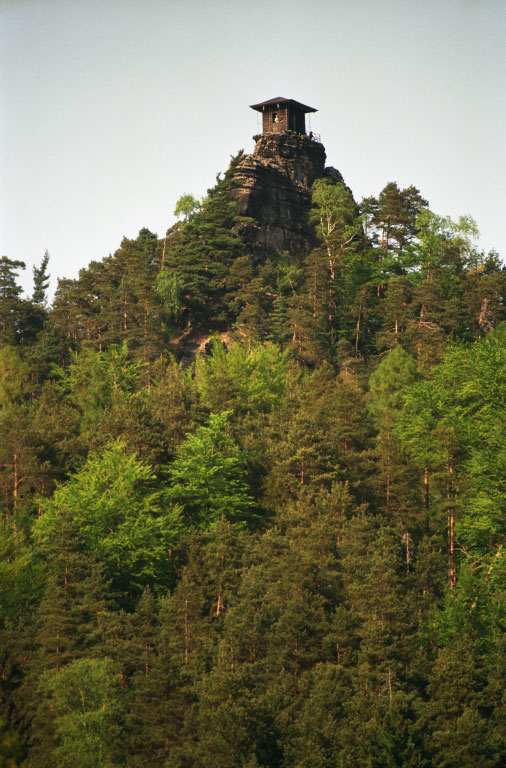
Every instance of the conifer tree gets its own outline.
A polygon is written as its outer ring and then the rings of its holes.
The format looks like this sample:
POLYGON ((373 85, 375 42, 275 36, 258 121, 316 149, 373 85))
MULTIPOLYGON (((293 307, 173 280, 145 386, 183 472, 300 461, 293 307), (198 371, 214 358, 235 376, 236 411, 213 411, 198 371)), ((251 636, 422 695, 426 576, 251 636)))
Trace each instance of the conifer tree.
POLYGON ((215 187, 209 191, 199 210, 189 216, 181 228, 181 241, 167 255, 164 268, 177 277, 181 298, 180 324, 182 328, 188 324, 192 327, 204 323, 206 327, 219 328, 227 325, 230 318, 227 310, 226 291, 231 267, 243 255, 243 243, 235 228, 239 221, 237 203, 230 194, 233 169, 241 157, 237 156, 232 162, 223 179, 218 177, 215 187))
POLYGON ((21 261, 12 260, 3 255, 0 259, 0 344, 10 344, 14 345, 19 342, 23 335, 22 318, 23 301, 21 298, 22 289, 17 282, 18 273, 25 268, 25 263, 21 261))
POLYGON ((424 529, 425 521, 420 516, 422 501, 421 495, 417 491, 417 469, 412 466, 402 450, 395 432, 395 424, 403 408, 403 395, 407 388, 417 381, 418 373, 414 359, 401 346, 396 346, 382 361, 369 378, 370 388, 368 399, 368 406, 375 419, 378 432, 375 451, 377 473, 375 478, 382 486, 379 504, 385 515, 402 529, 402 533, 411 536, 418 530, 419 535, 424 529))
POLYGON ((47 272, 47 268, 49 261, 49 254, 46 249, 43 258, 39 267, 33 266, 33 281, 34 285, 32 297, 32 302, 45 308, 47 299, 47 292, 50 277, 47 272))

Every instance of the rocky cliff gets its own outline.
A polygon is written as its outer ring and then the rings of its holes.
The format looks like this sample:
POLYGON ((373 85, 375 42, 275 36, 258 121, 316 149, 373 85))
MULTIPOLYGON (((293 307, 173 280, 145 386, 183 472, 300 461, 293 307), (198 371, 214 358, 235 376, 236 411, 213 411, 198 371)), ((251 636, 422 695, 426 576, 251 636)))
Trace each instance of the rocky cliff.
POLYGON ((334 168, 325 168, 326 153, 323 145, 306 135, 289 132, 279 134, 267 133, 256 136, 256 146, 253 154, 245 156, 236 169, 234 175, 235 187, 233 193, 239 203, 240 215, 254 218, 256 224, 238 225, 249 251, 255 261, 263 261, 277 252, 285 250, 294 255, 307 252, 313 244, 313 229, 307 220, 311 202, 311 187, 315 180, 326 176, 336 181, 342 181, 342 175, 334 168))

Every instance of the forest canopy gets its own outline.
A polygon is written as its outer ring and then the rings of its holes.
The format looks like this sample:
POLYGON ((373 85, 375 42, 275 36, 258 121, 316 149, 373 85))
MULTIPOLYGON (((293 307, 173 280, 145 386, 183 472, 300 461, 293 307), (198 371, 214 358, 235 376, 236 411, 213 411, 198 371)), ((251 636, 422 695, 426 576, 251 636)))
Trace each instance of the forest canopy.
POLYGON ((497 254, 479 251, 477 225, 468 215, 454 220, 433 212, 417 188, 388 183, 380 193, 357 204, 347 186, 323 178, 314 183, 310 218, 314 246, 297 258, 286 251, 260 262, 248 253, 228 171, 200 202, 185 193, 176 206, 177 223, 161 238, 144 228, 135 239, 124 238, 115 254, 90 263, 75 280, 60 279, 53 301, 48 301, 48 252, 34 271, 33 295, 25 299, 18 282, 24 263, 0 258, 0 655, 0 765, 33 768, 187 768, 211 765, 220 768, 390 768, 500 768, 506 764, 506 481, 506 271, 497 254))

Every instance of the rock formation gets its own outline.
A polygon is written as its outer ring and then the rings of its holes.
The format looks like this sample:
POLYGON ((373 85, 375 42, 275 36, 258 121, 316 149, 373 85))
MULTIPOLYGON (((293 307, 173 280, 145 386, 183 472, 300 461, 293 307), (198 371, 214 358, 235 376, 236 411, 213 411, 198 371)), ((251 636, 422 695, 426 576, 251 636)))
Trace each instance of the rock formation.
POLYGON ((240 224, 239 228, 247 246, 248 251, 256 262, 262 261, 280 251, 287 251, 294 255, 305 253, 312 247, 314 236, 308 217, 311 204, 311 186, 317 178, 328 177, 335 181, 342 181, 342 175, 334 168, 325 168, 326 153, 323 145, 307 135, 286 131, 282 133, 264 133, 255 137, 256 145, 253 154, 245 156, 237 166, 233 177, 236 185, 233 193, 239 203, 239 215, 253 218, 257 224, 240 224))

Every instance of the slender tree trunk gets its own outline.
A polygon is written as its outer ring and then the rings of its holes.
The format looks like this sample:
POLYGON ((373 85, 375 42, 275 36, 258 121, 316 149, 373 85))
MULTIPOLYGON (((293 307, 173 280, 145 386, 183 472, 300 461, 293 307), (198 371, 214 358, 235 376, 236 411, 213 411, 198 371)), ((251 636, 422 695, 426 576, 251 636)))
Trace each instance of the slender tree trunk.
POLYGON ((60 643, 59 645, 60 637, 59 630, 57 630, 56 633, 56 673, 57 677, 59 675, 60 667, 59 652, 60 654, 60 643))
POLYGON ((329 326, 331 329, 333 318, 333 283, 335 275, 334 268, 334 260, 331 253, 330 249, 326 249, 328 250, 329 265, 329 277, 330 275, 329 284, 329 315, 328 313, 329 326))
POLYGON ((456 582, 455 553, 454 527, 455 519, 454 503, 455 499, 454 480, 454 471, 451 461, 449 467, 449 476, 448 499, 449 503, 448 518, 448 570, 450 590, 451 595, 453 596, 454 589, 456 582))
POLYGON ((14 545, 15 580, 17 584, 17 566, 18 538, 17 515, 18 489, 19 485, 18 466, 18 457, 16 453, 14 453, 13 458, 13 523, 14 545))
MULTIPOLYGON (((217 602, 216 615, 220 615, 220 614, 223 609, 223 603, 221 598, 222 590, 222 576, 220 576, 218 591, 218 598, 217 602)), ((223 573, 224 561, 224 554, 222 551, 221 558, 221 573, 223 573)))
POLYGON ((15 516, 17 511, 18 489, 18 483, 19 485, 18 476, 18 457, 15 452, 13 455, 13 512, 15 516))
POLYGON ((355 353, 358 354, 359 337, 360 329, 361 316, 363 307, 363 291, 360 299, 358 315, 356 327, 355 342, 355 353))
POLYGON ((387 443, 386 466, 386 507, 387 513, 390 509, 391 487, 391 480, 390 467, 391 459, 390 455, 391 443, 391 436, 389 432, 387 432, 387 443))
POLYGON ((313 317, 316 318, 317 310, 317 271, 316 266, 315 264, 313 283, 313 317))
POLYGON ((425 308, 423 304, 422 305, 420 310, 419 325, 419 335, 417 343, 417 357, 420 358, 421 354, 422 346, 421 335, 421 331, 424 315, 425 308))
POLYGON ((188 615, 188 601, 189 600, 185 599, 185 651, 184 655, 185 661, 185 665, 189 664, 188 663, 189 649, 188 641, 189 643, 189 638, 188 615))

